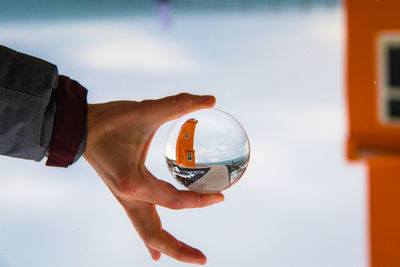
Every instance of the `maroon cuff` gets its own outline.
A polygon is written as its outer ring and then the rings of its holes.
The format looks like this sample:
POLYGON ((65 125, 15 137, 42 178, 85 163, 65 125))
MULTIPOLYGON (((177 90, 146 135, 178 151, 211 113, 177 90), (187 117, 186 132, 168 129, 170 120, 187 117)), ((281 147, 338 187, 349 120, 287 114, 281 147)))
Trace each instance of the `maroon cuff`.
POLYGON ((45 166, 63 167, 67 167, 72 164, 78 151, 79 146, 84 136, 84 129, 87 117, 87 90, 77 82, 68 78, 68 77, 60 75, 58 78, 58 83, 56 93, 56 111, 54 127, 50 143, 48 158, 45 166))

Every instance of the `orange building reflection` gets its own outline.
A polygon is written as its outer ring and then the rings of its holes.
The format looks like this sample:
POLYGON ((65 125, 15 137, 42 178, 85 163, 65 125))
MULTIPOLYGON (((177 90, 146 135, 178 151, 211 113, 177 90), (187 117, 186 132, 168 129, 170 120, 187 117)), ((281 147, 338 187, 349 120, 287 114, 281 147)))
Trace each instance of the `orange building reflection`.
POLYGON ((176 163, 183 166, 188 167, 195 167, 195 151, 193 148, 195 128, 198 121, 194 119, 188 119, 182 126, 178 136, 176 147, 176 163))

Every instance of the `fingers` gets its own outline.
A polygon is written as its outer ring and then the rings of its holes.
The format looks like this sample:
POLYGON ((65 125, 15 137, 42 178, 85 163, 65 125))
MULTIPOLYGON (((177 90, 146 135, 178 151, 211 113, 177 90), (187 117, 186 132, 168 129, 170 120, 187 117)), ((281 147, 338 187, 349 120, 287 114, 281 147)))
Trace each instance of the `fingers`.
POLYGON ((182 242, 178 240, 166 231, 162 229, 161 239, 156 241, 154 244, 156 247, 160 247, 162 252, 166 255, 183 262, 192 263, 202 265, 206 264, 207 260, 206 256, 199 250, 193 248, 182 242))
POLYGON ((157 117, 159 122, 163 123, 177 118, 185 114, 193 112, 200 109, 208 108, 212 108, 215 104, 215 96, 206 95, 202 96, 185 93, 182 93, 177 95, 171 96, 156 100, 151 101, 153 107, 152 109, 154 117, 157 117))
POLYGON ((165 181, 159 180, 150 174, 151 176, 146 183, 142 184, 141 187, 136 196, 138 200, 151 203, 172 209, 200 208, 212 205, 218 203, 222 202, 224 199, 224 195, 221 193, 209 194, 202 194, 190 191, 184 190, 178 190, 173 186, 165 181))
POLYGON ((198 250, 189 246, 175 238, 167 232, 163 230, 157 213, 154 205, 147 203, 136 201, 135 206, 129 206, 126 211, 132 222, 136 230, 150 252, 153 259, 159 259, 162 253, 179 261, 190 263, 198 264, 202 265, 206 263, 206 258, 204 254, 198 250))

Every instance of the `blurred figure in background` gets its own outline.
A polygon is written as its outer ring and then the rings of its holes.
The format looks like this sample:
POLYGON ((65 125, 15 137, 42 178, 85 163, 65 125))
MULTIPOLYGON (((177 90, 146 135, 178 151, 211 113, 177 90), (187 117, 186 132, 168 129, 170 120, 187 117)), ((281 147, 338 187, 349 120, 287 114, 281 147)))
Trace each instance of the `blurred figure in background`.
POLYGON ((171 11, 171 0, 157 0, 157 6, 160 19, 161 23, 166 27, 168 27, 170 26, 172 22, 171 11))

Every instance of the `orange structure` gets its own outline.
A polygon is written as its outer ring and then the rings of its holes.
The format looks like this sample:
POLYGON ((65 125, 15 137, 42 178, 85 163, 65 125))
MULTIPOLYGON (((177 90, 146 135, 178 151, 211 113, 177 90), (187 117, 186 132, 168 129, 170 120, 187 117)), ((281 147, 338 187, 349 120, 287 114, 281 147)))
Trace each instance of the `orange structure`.
POLYGON ((368 167, 369 191, 369 253, 371 266, 400 266, 400 191, 400 14, 400 0, 346 0, 347 20, 347 92, 349 127, 349 134, 347 142, 347 155, 350 160, 364 160, 368 167))
POLYGON ((195 151, 193 148, 195 128, 198 121, 194 119, 188 119, 182 126, 178 136, 176 147, 176 163, 182 165, 186 167, 195 167, 195 151))

